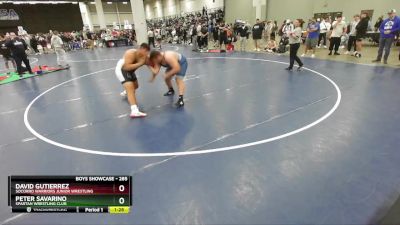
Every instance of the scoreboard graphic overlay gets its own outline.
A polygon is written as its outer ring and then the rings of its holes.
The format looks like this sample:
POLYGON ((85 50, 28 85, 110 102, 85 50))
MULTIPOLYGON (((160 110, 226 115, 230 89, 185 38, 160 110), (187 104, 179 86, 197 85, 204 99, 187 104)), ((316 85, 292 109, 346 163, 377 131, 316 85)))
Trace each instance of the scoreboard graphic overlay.
POLYGON ((8 179, 8 205, 12 208, 12 212, 21 213, 110 213, 114 214, 129 213, 132 202, 132 176, 99 176, 9 176, 8 179))

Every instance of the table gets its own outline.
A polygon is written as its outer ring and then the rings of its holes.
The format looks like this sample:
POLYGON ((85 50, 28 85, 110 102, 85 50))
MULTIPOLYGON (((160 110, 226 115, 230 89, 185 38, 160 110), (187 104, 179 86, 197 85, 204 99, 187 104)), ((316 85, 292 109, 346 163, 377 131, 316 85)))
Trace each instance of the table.
POLYGON ((117 39, 107 40, 106 42, 106 46, 109 48, 115 47, 128 46, 129 44, 129 43, 128 39, 124 38, 125 39, 117 39))

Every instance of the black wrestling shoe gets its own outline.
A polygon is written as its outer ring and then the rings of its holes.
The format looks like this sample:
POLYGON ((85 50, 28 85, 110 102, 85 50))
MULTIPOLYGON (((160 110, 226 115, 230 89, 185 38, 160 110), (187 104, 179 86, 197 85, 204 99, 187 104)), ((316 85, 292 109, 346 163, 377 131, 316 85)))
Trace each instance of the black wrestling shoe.
POLYGON ((176 106, 179 108, 184 106, 184 102, 182 98, 181 98, 177 101, 176 106))
POLYGON ((293 71, 293 68, 287 67, 288 68, 284 68, 286 69, 284 70, 293 71))
POLYGON ((170 96, 175 94, 173 93, 175 93, 173 89, 170 89, 169 91, 164 94, 164 96, 170 96))

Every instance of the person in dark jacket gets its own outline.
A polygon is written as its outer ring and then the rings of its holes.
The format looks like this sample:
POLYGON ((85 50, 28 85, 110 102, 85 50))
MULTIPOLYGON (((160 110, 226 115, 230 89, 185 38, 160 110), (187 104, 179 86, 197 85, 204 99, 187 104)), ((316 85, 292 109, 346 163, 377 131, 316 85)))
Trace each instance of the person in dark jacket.
POLYGON ((362 39, 364 39, 368 30, 369 18, 366 13, 362 13, 360 16, 361 19, 360 20, 356 26, 356 47, 356 51, 354 52, 354 56, 358 58, 359 58, 363 55, 361 55, 362 47, 362 39))
POLYGON ((255 42, 255 47, 254 51, 259 51, 261 50, 260 45, 260 43, 259 43, 262 38, 262 34, 264 29, 264 23, 257 19, 255 24, 252 29, 254 44, 255 42))
POLYGON ((374 26, 374 30, 377 31, 379 31, 379 27, 380 27, 383 21, 383 16, 380 16, 376 22, 374 26))
POLYGON ((6 47, 8 47, 11 51, 13 57, 16 63, 17 69, 18 74, 22 77, 24 72, 25 72, 25 68, 22 67, 22 62, 24 62, 25 66, 29 73, 33 74, 32 70, 30 66, 29 61, 26 54, 27 46, 26 42, 21 38, 20 38, 14 34, 16 33, 10 33, 10 38, 12 39, 6 42, 6 47))
POLYGON ((16 68, 16 65, 14 59, 12 57, 10 49, 6 46, 7 39, 5 37, 1 36, 0 37, 0 53, 3 57, 5 64, 5 66, 7 70, 8 73, 9 71, 9 62, 11 62, 15 71, 16 68))
POLYGON ((240 39, 240 49, 241 51, 245 51, 246 49, 246 44, 248 37, 248 28, 244 22, 243 25, 242 23, 238 29, 238 31, 240 39))
POLYGON ((31 40, 30 42, 31 46, 37 56, 39 54, 38 45, 38 40, 35 35, 33 35, 31 36, 31 40))

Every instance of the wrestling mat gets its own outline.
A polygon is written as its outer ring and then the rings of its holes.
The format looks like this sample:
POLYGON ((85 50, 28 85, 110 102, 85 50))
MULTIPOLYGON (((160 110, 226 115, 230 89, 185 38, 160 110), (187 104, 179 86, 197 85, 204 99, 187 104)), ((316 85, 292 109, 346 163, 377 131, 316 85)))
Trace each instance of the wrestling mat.
POLYGON ((19 76, 18 73, 14 72, 6 73, 0 73, 0 85, 1 85, 17 81, 24 79, 33 77, 37 76, 41 76, 47 74, 62 70, 69 69, 69 67, 58 67, 60 66, 54 67, 43 65, 39 66, 35 66, 32 70, 34 73, 35 74, 24 73, 22 77, 19 76))

